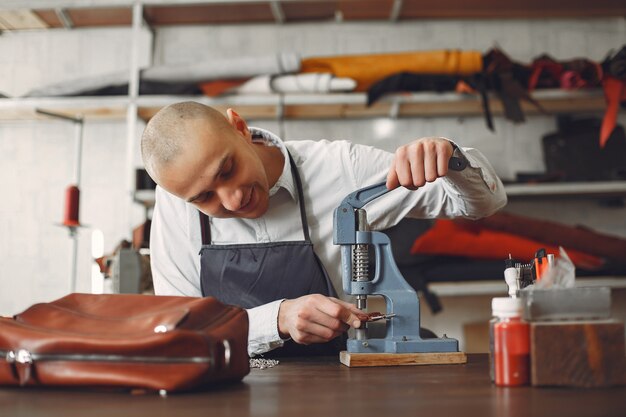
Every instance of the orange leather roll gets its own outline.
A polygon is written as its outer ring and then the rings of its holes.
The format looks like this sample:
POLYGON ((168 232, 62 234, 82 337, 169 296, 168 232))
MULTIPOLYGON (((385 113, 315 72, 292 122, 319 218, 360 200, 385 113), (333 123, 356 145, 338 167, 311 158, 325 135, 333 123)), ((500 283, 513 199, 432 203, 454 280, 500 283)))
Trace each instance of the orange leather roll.
POLYGON ((436 51, 411 52, 401 53, 323 57, 313 57, 302 60, 300 72, 305 73, 314 72, 331 73, 338 77, 348 77, 357 81, 356 91, 365 91, 375 82, 399 72, 409 72, 425 74, 468 75, 482 71, 482 54, 477 51, 443 50, 436 51))

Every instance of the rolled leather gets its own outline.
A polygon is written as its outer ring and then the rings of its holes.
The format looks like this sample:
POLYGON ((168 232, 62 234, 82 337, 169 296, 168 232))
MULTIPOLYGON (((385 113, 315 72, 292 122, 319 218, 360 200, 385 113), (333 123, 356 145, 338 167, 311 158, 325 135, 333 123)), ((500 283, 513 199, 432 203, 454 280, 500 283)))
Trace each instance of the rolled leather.
POLYGON ((391 75, 402 72, 456 75, 469 75, 482 71, 483 66, 482 55, 479 51, 437 50, 435 51, 425 51, 383 54, 355 55, 306 58, 302 60, 300 72, 305 73, 315 72, 330 73, 338 77, 352 78, 358 82, 355 91, 366 91, 373 83, 391 75))

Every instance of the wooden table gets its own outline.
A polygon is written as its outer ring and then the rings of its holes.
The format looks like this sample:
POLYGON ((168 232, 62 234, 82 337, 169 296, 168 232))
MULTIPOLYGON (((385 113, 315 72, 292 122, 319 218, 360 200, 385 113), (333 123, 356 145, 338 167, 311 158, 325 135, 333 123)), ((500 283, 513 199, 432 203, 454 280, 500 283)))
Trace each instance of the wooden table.
POLYGON ((156 395, 131 395, 121 392, 99 392, 52 389, 0 389, 0 417, 72 416, 107 417, 138 416, 199 416, 208 417, 231 416, 287 416, 291 417, 366 416, 463 416, 550 416, 604 416, 626 416, 626 387, 599 389, 535 388, 496 388, 489 381, 487 355, 470 355, 467 365, 410 366, 374 368, 348 368, 340 364, 338 358, 322 358, 282 360, 278 366, 270 369, 255 369, 240 383, 196 393, 178 394, 162 398, 156 395))

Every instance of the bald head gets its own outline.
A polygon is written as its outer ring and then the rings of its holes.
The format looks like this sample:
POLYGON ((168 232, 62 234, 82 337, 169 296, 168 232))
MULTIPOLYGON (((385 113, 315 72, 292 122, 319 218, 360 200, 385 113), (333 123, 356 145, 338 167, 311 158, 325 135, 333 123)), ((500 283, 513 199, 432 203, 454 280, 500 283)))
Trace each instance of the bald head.
POLYGON ((144 131, 141 140, 141 148, 142 158, 147 171, 153 179, 160 168, 173 161, 199 132, 198 128, 205 129, 218 130, 231 127, 227 119, 217 110, 202 104, 189 101, 174 104, 164 107, 151 118, 144 131))

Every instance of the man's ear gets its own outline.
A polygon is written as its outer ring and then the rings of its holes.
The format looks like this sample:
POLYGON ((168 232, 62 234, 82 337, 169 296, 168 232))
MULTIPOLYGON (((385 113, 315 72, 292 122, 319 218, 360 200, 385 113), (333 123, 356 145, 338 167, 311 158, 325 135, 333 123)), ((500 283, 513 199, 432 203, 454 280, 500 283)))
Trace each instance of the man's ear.
POLYGON ((227 114, 227 118, 230 124, 234 127, 236 131, 240 132, 244 137, 251 140, 251 134, 248 128, 246 121, 236 112, 232 108, 228 108, 226 112, 227 114))

